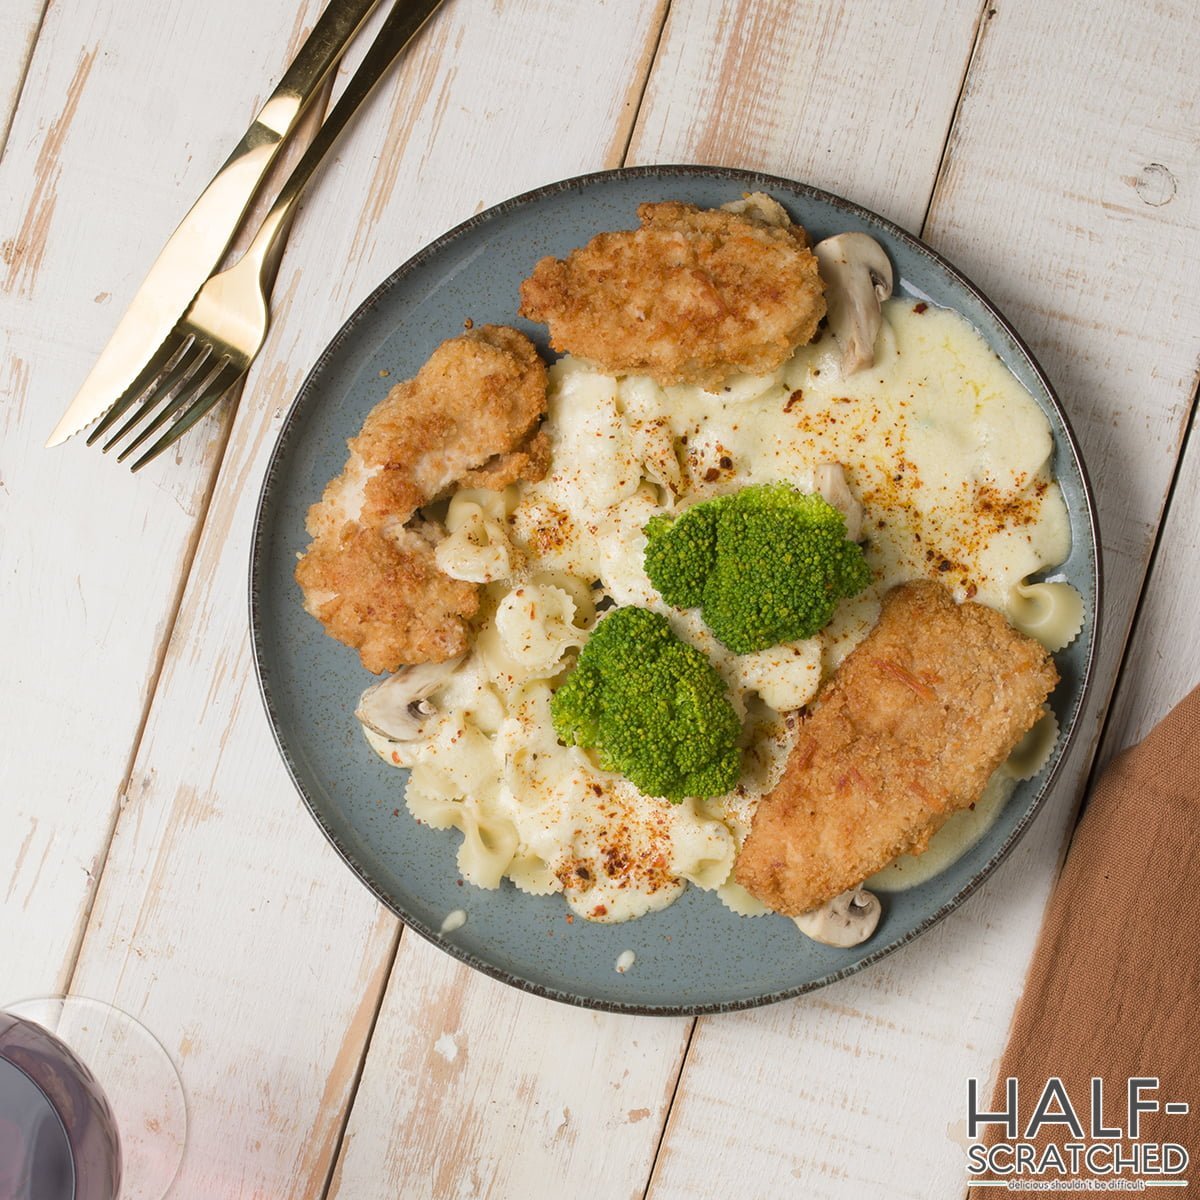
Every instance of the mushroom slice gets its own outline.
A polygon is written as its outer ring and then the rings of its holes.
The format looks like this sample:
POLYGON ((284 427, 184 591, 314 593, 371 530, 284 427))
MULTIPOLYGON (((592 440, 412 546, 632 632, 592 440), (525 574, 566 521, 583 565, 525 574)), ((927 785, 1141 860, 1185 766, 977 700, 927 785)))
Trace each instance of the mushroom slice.
POLYGON ((463 655, 445 662, 421 664, 404 668, 364 691, 354 715, 367 729, 393 743, 413 742, 424 737, 431 721, 440 711, 432 697, 447 683, 463 661, 463 655))
POLYGON ((894 279, 891 263, 880 244, 865 233, 851 232, 825 239, 814 247, 821 275, 826 285, 829 326, 842 352, 841 365, 844 377, 874 363, 874 343, 882 320, 881 303, 892 295, 894 279))
POLYGON ((821 906, 792 919, 800 931, 815 941, 839 948, 848 948, 864 942, 873 934, 881 915, 881 901, 872 893, 860 887, 844 892, 821 906))
POLYGON ((842 463, 831 462, 818 465, 814 472, 814 484, 821 496, 844 516, 846 528, 846 539, 857 542, 862 538, 863 506, 850 490, 842 463))

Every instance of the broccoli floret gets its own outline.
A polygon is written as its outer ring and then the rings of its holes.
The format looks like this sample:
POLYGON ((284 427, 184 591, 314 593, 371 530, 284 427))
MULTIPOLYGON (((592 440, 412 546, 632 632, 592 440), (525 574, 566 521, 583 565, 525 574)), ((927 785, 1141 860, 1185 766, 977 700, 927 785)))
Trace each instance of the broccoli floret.
POLYGON ((697 504, 677 519, 664 514, 652 517, 645 527, 648 542, 644 560, 647 573, 668 603, 682 608, 699 607, 703 601, 703 590, 716 558, 718 516, 720 500, 697 504), (656 574, 662 575, 671 592, 655 578, 656 574))
POLYGON ((716 637, 734 653, 745 654, 781 643, 814 636, 830 621, 839 599, 857 594, 870 582, 871 575, 860 546, 845 539, 845 522, 841 513, 817 494, 804 495, 786 483, 746 487, 739 492, 698 503, 675 519, 658 515, 646 525, 647 543, 644 562, 646 574, 667 602, 678 607, 700 607, 703 618, 716 637))
POLYGON ((676 638, 665 616, 641 608, 616 608, 602 619, 582 649, 573 672, 552 697, 551 712, 555 730, 564 742, 597 750, 602 768, 623 774, 644 793, 677 802, 684 798, 722 795, 736 784, 741 768, 740 721, 726 695, 725 683, 704 654, 676 638))

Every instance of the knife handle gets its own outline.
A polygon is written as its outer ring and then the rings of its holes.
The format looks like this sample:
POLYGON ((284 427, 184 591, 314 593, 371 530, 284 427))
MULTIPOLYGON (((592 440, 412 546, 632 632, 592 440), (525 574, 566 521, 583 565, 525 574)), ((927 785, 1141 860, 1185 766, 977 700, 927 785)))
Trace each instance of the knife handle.
POLYGON ((293 61, 235 149, 187 213, 151 267, 148 274, 72 402, 47 441, 47 446, 57 445, 116 406, 128 406, 137 396, 131 393, 163 347, 171 330, 227 251, 282 144, 346 47, 380 0, 330 0, 293 61))
POLYGON ((279 140, 286 138, 299 116, 318 91, 319 87, 348 44, 377 4, 379 0, 330 0, 314 27, 255 119, 242 142, 229 158, 231 163, 240 151, 264 140, 263 131, 279 140))
POLYGON ((395 0, 393 7, 338 100, 326 116, 319 130, 283 185, 274 203, 241 260, 256 265, 261 277, 272 250, 305 186, 320 163, 399 54, 441 4, 443 0, 395 0))
MULTIPOLYGON (((380 0, 330 0, 321 15, 277 85, 234 150, 173 234, 203 239, 204 248, 211 251, 214 268, 224 254, 279 149, 345 49, 380 0)), ((199 248, 193 240, 193 254, 199 248)))

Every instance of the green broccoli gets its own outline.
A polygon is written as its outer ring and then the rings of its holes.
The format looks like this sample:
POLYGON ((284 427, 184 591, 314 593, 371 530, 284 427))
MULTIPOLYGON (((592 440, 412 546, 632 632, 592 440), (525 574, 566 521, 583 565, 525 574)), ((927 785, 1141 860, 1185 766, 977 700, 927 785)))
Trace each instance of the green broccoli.
POLYGON ((726 695, 725 683, 704 654, 676 638, 665 616, 639 607, 617 608, 603 618, 581 650, 575 668, 550 701, 554 728, 564 742, 598 750, 601 767, 623 774, 644 793, 677 802, 684 798, 722 795, 736 784, 741 768, 740 721, 726 695))
POLYGON ((829 622, 840 599, 859 593, 872 578, 860 546, 845 539, 845 522, 841 513, 817 494, 802 494, 786 483, 750 486, 736 493, 701 502, 676 517, 654 516, 645 528, 648 540, 644 560, 646 574, 667 602, 678 607, 700 607, 707 626, 727 648, 739 655, 814 635, 829 622))

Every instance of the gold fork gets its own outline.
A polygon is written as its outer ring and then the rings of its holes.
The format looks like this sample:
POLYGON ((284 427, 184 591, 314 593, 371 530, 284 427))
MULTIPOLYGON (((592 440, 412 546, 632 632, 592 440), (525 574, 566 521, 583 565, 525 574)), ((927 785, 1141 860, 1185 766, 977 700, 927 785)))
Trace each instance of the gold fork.
MULTIPOLYGON (((289 177, 242 257, 232 266, 208 279, 165 341, 158 355, 165 368, 133 413, 102 447, 107 452, 145 421, 145 425, 118 455, 118 462, 124 460, 175 417, 174 422, 131 467, 135 472, 159 455, 201 419, 244 377, 265 340, 269 324, 267 265, 304 187, 350 120, 403 49, 443 0, 397 0, 355 73, 289 177)), ((114 408, 100 421, 87 440, 93 445, 124 413, 114 408)))

